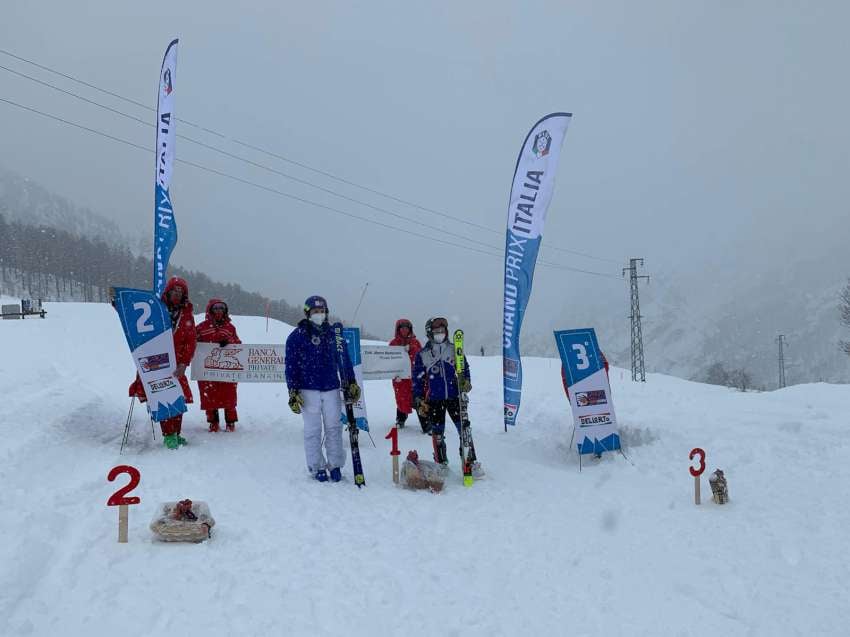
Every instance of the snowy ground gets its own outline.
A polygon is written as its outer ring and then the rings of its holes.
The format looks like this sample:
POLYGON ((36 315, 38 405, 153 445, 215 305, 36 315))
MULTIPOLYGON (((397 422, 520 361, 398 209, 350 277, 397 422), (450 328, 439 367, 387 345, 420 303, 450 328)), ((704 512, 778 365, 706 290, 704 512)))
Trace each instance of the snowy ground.
MULTIPOLYGON (((395 413, 389 382, 368 382, 366 390, 376 448, 361 437, 367 488, 357 491, 348 474, 342 485, 311 482, 304 469, 301 419, 288 412, 284 386, 256 385, 240 387, 240 426, 236 434, 209 434, 196 404, 183 424, 190 446, 172 453, 151 438, 150 424, 138 410, 128 453, 118 456, 133 369, 116 316, 103 304, 48 304, 47 320, 1 321, 0 410, 0 635, 162 635, 180 632, 208 635, 846 635, 849 623, 847 530, 850 526, 847 421, 850 386, 806 385, 766 394, 745 394, 652 374, 644 384, 632 384, 620 369, 611 370, 614 396, 630 463, 615 455, 580 468, 569 448, 569 417, 555 360, 528 358, 520 426, 502 433, 500 358, 470 358, 473 380, 471 414, 477 449, 489 476, 470 489, 462 488, 453 454, 453 479, 443 494, 413 493, 392 486, 389 442, 382 439, 395 413), (185 497, 208 500, 218 523, 212 541, 199 545, 165 545, 152 542, 147 526, 158 502, 185 497), (130 508, 130 544, 116 544, 117 510, 104 505, 116 486, 105 479, 111 466, 128 462, 141 470, 140 505, 130 508), (708 470, 723 467, 729 480, 731 504, 694 506, 687 455, 695 445, 708 451, 708 470)), ((290 328, 274 321, 267 336, 264 319, 238 317, 236 323, 244 341, 283 340, 290 328)), ((415 425, 400 432, 400 447, 427 455, 430 444, 415 425)))

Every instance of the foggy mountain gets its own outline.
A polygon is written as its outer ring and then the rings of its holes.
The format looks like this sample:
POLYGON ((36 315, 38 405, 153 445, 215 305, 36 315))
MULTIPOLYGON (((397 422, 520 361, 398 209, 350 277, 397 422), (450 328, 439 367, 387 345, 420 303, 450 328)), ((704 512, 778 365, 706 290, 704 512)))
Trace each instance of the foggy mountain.
MULTIPOLYGON (((729 369, 747 369, 757 386, 774 387, 777 381, 777 334, 785 334, 787 379, 788 384, 815 381, 850 382, 850 360, 838 349, 838 340, 846 337, 838 320, 837 297, 850 271, 850 259, 832 250, 787 263, 734 288, 707 289, 679 274, 660 272, 640 288, 647 370, 689 378, 700 378, 710 364, 719 362, 729 369)), ((557 356, 552 330, 594 326, 611 364, 628 368, 630 335, 628 285, 625 278, 621 285, 606 285, 590 300, 581 294, 564 300, 559 308, 538 291, 533 293, 530 308, 537 320, 526 325, 521 341, 524 355, 557 356)), ((126 245, 146 257, 150 239, 132 235, 104 216, 77 206, 33 181, 0 168, 0 213, 32 225, 49 225, 78 235, 98 237, 114 245, 126 245)), ((476 353, 484 346, 487 355, 501 355, 499 324, 487 330, 468 330, 469 350, 476 353)))

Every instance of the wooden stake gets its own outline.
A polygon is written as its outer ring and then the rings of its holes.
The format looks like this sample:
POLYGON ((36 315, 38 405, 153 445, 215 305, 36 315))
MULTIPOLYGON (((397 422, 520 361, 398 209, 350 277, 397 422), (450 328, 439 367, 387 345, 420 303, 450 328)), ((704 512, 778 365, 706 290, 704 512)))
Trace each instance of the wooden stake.
POLYGON ((700 476, 694 476, 695 484, 695 505, 701 505, 700 484, 700 476))
POLYGON ((128 505, 121 504, 119 508, 118 543, 128 543, 128 505))

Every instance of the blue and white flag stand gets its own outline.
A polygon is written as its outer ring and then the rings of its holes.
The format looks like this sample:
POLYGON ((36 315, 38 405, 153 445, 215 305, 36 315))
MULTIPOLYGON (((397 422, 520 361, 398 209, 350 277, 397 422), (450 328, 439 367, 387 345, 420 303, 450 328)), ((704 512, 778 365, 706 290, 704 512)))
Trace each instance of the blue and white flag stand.
POLYGON ((573 438, 581 467, 581 456, 591 454, 601 457, 604 452, 622 451, 608 375, 605 368, 605 360, 599 347, 594 328, 554 331, 556 342, 564 371, 568 396, 574 420, 573 438))
POLYGON ((187 411, 183 390, 174 374, 176 363, 170 315, 162 302, 149 291, 125 288, 115 288, 114 306, 117 311, 147 399, 147 407, 152 419, 158 422, 177 416, 187 411))
MULTIPOLYGON (((369 429, 366 407, 365 392, 365 386, 363 378, 363 365, 360 341, 360 332, 359 328, 353 327, 343 328, 343 334, 350 359, 352 363, 356 381, 361 390, 361 394, 359 398, 353 405, 355 420, 358 429, 362 430, 368 433, 369 429)), ((343 403, 340 419, 343 425, 347 425, 348 422, 344 404, 343 403)))

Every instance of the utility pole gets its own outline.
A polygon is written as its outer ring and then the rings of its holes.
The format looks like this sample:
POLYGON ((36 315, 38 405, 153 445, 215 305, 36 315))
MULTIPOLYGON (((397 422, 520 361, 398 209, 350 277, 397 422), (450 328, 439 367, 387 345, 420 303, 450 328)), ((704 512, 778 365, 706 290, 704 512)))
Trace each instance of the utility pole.
POLYGON ((649 275, 638 275, 638 267, 644 267, 644 258, 630 258, 630 265, 622 270, 624 276, 629 272, 631 311, 631 373, 633 381, 645 382, 645 368, 642 333, 638 283, 640 278, 649 281, 649 275))
POLYGON ((778 345, 778 359, 779 381, 779 389, 786 387, 785 362, 784 351, 785 335, 781 334, 776 338, 778 345))

